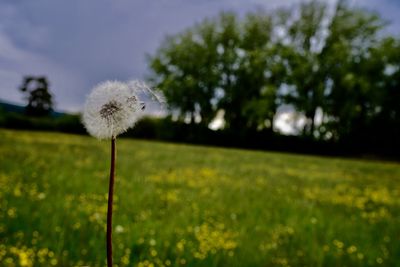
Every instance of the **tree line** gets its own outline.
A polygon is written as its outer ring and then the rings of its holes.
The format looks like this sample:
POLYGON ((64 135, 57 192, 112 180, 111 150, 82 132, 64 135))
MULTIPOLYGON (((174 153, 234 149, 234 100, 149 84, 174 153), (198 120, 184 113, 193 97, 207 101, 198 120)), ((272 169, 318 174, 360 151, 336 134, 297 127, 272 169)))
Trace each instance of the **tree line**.
POLYGON ((336 141, 363 139, 376 139, 397 140, 400 133, 400 39, 385 33, 387 24, 378 14, 349 6, 346 0, 340 0, 334 6, 316 1, 307 2, 291 8, 281 8, 271 12, 261 11, 250 13, 242 18, 233 13, 225 12, 212 19, 207 19, 178 34, 167 37, 155 54, 149 57, 149 64, 152 72, 150 78, 154 85, 163 91, 168 101, 171 113, 179 120, 206 127, 219 114, 223 114, 224 129, 237 132, 255 131, 270 132, 274 131, 274 121, 278 108, 284 105, 291 105, 298 115, 305 119, 300 131, 302 136, 311 139, 336 141))

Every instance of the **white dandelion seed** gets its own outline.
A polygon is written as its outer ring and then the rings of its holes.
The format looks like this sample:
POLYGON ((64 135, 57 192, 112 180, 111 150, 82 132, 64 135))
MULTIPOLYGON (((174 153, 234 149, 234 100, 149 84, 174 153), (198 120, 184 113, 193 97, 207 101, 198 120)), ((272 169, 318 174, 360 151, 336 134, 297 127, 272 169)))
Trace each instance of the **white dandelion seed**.
POLYGON ((136 80, 132 80, 128 82, 128 85, 132 91, 134 93, 140 97, 143 97, 156 104, 164 108, 166 104, 166 101, 164 95, 158 90, 150 87, 145 83, 141 81, 136 80))
POLYGON ((140 102, 137 93, 129 86, 125 83, 114 81, 106 81, 96 86, 88 97, 85 106, 83 116, 83 122, 87 130, 91 135, 101 139, 110 139, 117 136, 133 126, 137 120, 139 111, 143 109, 144 104, 140 102))

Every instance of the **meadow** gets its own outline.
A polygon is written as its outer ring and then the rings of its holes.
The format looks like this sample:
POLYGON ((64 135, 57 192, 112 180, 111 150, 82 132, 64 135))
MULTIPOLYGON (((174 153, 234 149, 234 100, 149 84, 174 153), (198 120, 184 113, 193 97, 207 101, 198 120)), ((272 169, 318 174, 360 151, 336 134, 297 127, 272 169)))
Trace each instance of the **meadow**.
MULTIPOLYGON (((400 164, 396 163, 320 157, 182 145, 126 139, 117 139, 117 172, 115 189, 114 234, 114 259, 116 266, 136 266, 140 267, 173 266, 400 266, 400 164)), ((0 266, 10 267, 57 266, 105 266, 105 233, 109 164, 109 143, 85 136, 38 132, 0 130, 0 266)))

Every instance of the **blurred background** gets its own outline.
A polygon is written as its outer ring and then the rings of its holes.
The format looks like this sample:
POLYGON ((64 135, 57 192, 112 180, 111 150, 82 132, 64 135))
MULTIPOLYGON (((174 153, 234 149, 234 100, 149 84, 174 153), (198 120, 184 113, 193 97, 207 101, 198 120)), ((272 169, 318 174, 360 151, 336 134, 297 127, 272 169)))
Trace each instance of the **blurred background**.
POLYGON ((3 127, 47 129, 84 133, 77 116, 68 116, 81 112, 85 97, 93 86, 107 79, 128 80, 133 78, 146 80, 165 94, 169 108, 161 110, 156 106, 150 106, 146 114, 154 117, 144 119, 127 135, 151 139, 240 147, 329 154, 398 157, 400 149, 399 80, 399 36, 400 22, 397 16, 400 6, 396 1, 321 1, 317 2, 283 1, 189 1, 173 1, 156 3, 120 1, 116 2, 104 1, 94 4, 90 1, 65 3, 16 1, 1 2, 0 98, 3 111, 0 122, 3 127), (24 114, 44 117, 43 120, 23 118, 24 106, 28 107, 24 114), (42 87, 48 94, 34 91, 42 87))
POLYGON ((1 0, 0 8, 0 266, 105 266, 104 230, 109 149, 107 144, 88 137, 79 117, 87 95, 95 85, 106 80, 143 80, 166 96, 166 106, 149 104, 134 128, 125 133, 120 140, 117 169, 115 228, 115 263, 121 266, 400 266, 400 190, 399 186, 400 166, 400 2, 396 0, 327 0, 311 1, 289 0, 189 0, 131 1, 123 0, 23 1, 1 0))

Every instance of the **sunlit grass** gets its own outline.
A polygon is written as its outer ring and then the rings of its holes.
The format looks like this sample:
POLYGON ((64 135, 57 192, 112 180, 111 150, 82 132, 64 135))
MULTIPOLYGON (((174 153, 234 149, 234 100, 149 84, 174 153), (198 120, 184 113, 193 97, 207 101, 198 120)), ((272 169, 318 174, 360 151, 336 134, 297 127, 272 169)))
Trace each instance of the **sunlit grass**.
MULTIPOLYGON (((222 149, 120 139, 118 147, 114 228, 114 261, 119 266, 400 266, 400 164, 391 163, 350 160, 226 149, 222 149)), ((107 199, 109 144, 88 137, 50 133, 0 130, 0 266, 105 266, 105 230, 107 199)))

